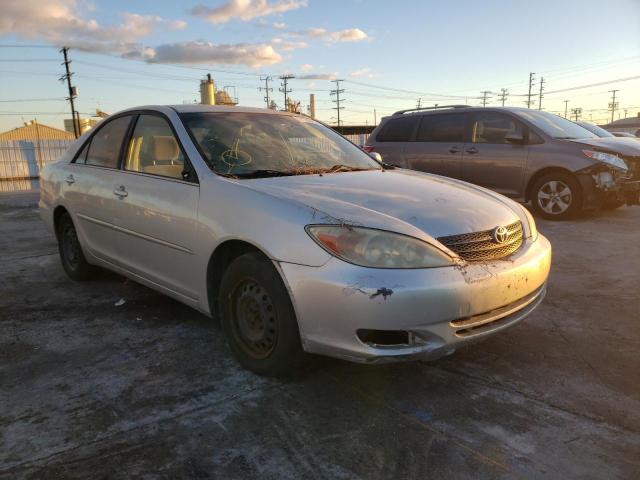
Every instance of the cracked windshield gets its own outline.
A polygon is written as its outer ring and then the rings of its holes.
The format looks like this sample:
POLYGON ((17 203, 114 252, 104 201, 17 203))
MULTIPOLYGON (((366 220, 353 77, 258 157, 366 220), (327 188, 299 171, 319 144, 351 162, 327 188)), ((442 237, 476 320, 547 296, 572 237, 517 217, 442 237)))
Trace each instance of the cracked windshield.
POLYGON ((198 113, 181 115, 182 120, 212 169, 218 174, 240 177, 292 175, 381 169, 380 165, 365 153, 338 134, 317 122, 303 117, 283 116, 276 117, 260 113, 236 113, 230 114, 198 113))

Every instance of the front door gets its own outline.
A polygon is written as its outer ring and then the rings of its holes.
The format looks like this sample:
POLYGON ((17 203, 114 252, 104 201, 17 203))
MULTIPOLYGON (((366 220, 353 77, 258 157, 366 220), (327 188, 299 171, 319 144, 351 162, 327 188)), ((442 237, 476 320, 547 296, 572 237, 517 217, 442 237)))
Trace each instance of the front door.
POLYGON ((524 142, 518 143, 510 143, 507 139, 508 134, 516 134, 525 139, 523 124, 516 119, 502 112, 474 112, 471 127, 471 141, 465 145, 464 154, 462 162, 462 178, 466 181, 482 186, 511 197, 518 197, 522 195, 525 169, 528 155, 528 147, 524 142))
POLYGON ((84 241, 84 245, 93 256, 112 263, 117 263, 116 229, 118 221, 116 209, 119 199, 113 194, 122 174, 118 169, 120 154, 127 130, 133 117, 128 115, 106 120, 86 143, 73 162, 66 166, 64 174, 65 188, 65 198, 69 206, 79 235, 84 241))
POLYGON ((199 187, 196 176, 166 118, 155 114, 141 114, 137 120, 126 150, 121 183, 117 188, 116 195, 119 199, 118 214, 120 233, 118 240, 119 257, 128 270, 185 297, 185 300, 197 301, 197 276, 193 273, 198 269, 198 258, 195 253, 198 230, 198 211, 199 187))
POLYGON ((461 178, 461 162, 463 157, 465 124, 466 118, 465 113, 435 113, 423 115, 414 142, 406 143, 405 154, 408 168, 454 178, 461 178))

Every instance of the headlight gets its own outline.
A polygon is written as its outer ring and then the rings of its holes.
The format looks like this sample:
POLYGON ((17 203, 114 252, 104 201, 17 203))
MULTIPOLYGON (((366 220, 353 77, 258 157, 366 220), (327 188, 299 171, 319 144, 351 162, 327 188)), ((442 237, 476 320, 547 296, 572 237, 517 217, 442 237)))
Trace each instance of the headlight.
POLYGON ((622 170, 627 171, 628 167, 624 160, 616 155, 602 152, 587 150, 583 150, 583 152, 586 156, 595 160, 603 162, 622 170))
POLYGON ((377 268, 400 269, 431 268, 455 265, 454 261, 447 254, 436 247, 418 239, 401 234, 374 229, 334 225, 311 225, 306 227, 307 233, 323 248, 330 254, 350 263, 366 267, 377 268))
POLYGON ((523 210, 528 222, 530 233, 531 239, 532 241, 536 241, 538 237, 538 233, 537 228, 535 221, 533 217, 527 208, 521 205, 522 210, 523 210))

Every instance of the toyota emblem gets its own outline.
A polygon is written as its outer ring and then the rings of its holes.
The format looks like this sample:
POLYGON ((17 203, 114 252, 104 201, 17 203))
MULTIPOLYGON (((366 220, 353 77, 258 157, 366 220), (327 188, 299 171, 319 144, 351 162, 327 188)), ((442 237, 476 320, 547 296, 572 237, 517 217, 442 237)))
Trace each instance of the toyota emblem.
POLYGON ((506 227, 502 226, 497 226, 493 231, 493 235, 492 235, 495 242, 501 244, 506 242, 508 238, 508 231, 506 227))

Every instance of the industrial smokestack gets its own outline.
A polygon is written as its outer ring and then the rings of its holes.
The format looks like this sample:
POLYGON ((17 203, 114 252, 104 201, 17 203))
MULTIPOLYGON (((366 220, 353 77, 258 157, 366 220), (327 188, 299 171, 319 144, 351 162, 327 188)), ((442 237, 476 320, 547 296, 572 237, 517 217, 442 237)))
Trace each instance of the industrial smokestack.
POLYGON ((203 79, 200 84, 201 104, 206 105, 216 105, 215 96, 215 84, 210 74, 207 74, 207 79, 203 79))

